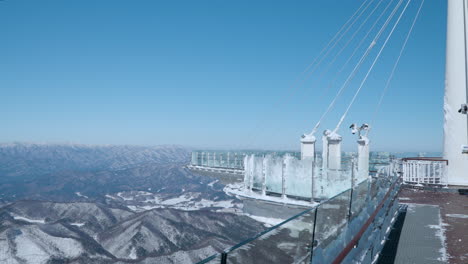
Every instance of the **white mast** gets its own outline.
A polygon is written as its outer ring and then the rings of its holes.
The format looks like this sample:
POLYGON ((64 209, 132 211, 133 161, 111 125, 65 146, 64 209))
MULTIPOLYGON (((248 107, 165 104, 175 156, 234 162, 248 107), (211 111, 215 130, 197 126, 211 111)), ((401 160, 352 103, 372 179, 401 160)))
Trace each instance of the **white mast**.
POLYGON ((467 51, 467 38, 466 5, 468 4, 466 0, 448 0, 447 35, 446 58, 446 74, 444 104, 444 158, 449 161, 447 175, 448 183, 452 185, 468 185, 468 154, 462 154, 462 145, 468 145, 468 135, 467 116, 457 113, 461 105, 467 103, 467 51))

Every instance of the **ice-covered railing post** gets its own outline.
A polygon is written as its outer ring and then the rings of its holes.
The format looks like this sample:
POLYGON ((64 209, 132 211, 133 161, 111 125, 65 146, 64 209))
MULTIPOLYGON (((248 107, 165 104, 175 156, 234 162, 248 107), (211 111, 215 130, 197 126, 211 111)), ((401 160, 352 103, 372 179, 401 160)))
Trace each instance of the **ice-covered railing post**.
POLYGON ((326 180, 329 184, 332 181, 338 180, 340 174, 341 166, 341 145, 342 137, 338 134, 329 130, 325 130, 322 140, 323 140, 322 164, 323 168, 323 172, 326 176, 326 180))
POLYGON ((314 135, 312 134, 304 134, 301 138, 301 160, 312 163, 311 164, 311 175, 310 173, 311 181, 311 200, 313 203, 314 199, 314 182, 315 160, 315 147, 316 139, 314 135))
POLYGON ((254 163, 254 156, 252 155, 246 155, 244 158, 245 169, 244 174, 244 189, 249 192, 252 192, 253 178, 254 169, 253 165, 254 167, 253 161, 254 163))
POLYGON ((267 166, 267 160, 264 154, 262 161, 262 195, 266 196, 266 188, 267 174, 266 170, 267 166))

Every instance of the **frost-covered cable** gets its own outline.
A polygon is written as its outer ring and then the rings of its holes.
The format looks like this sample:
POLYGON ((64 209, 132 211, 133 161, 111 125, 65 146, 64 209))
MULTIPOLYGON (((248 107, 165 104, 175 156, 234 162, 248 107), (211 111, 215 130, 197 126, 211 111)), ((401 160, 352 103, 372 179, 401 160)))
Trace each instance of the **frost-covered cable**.
POLYGON ((335 42, 328 50, 324 55, 313 68, 306 76, 302 81, 301 84, 310 77, 321 64, 324 60, 336 46, 341 40, 348 32, 352 27, 359 19, 365 12, 367 10, 374 0, 370 0, 369 4, 364 8, 361 12, 347 28, 335 42))
MULTIPOLYGON (((371 4, 373 0, 365 0, 361 5, 345 23, 332 38, 326 45, 319 53, 312 63, 308 65, 304 71, 301 73, 303 74, 309 71, 309 70, 330 46, 341 33, 341 36, 338 41, 342 38, 342 31, 346 28, 349 28, 343 34, 345 34, 349 29, 350 26, 348 25, 353 19, 356 20, 360 17, 359 15, 356 19, 355 17, 361 10, 366 4, 371 4)), ((366 10, 368 6, 361 12, 361 16, 364 11, 366 10)), ((350 25, 352 26, 355 22, 355 21, 350 25)), ((336 44, 337 43, 333 44, 336 45, 336 44)))
POLYGON ((346 67, 357 52, 367 38, 373 30, 377 24, 386 12, 391 5, 396 0, 390 0, 389 2, 383 11, 375 21, 371 27, 367 32, 365 36, 361 38, 361 40, 355 48, 352 53, 334 76, 334 78, 330 81, 328 85, 325 89, 320 97, 319 101, 322 101, 323 96, 324 96, 326 91, 332 87, 337 79, 341 74, 346 67))
POLYGON ((380 50, 369 69, 352 99, 343 115, 339 121, 336 127, 333 132, 337 132, 348 113, 359 93, 367 80, 368 77, 372 71, 381 54, 385 48, 394 31, 399 23, 407 8, 411 0, 408 0, 408 1, 401 13, 390 32, 380 50))
MULTIPOLYGON (((294 94, 294 90, 305 82, 320 64, 329 53, 343 37, 360 17, 370 5, 374 0, 365 0, 359 7, 343 25, 338 31, 326 45, 319 53, 315 59, 306 68, 292 83, 288 88, 288 91, 293 91, 287 94, 287 98, 282 98, 274 103, 276 109, 280 107, 284 104, 284 102, 293 97, 290 95, 294 94), (313 66, 314 68, 309 75, 304 76, 313 66), (321 57, 325 51, 326 53, 321 59, 321 57), (319 63, 316 61, 320 59, 319 63), (330 46, 333 44, 332 48, 330 46)), ((248 137, 252 139, 248 140, 247 146, 251 146, 255 139, 258 134, 249 133, 248 137)), ((262 119, 263 121, 257 123, 257 124, 253 130, 255 131, 259 128, 263 127, 264 123, 266 119, 262 119)))
MULTIPOLYGON (((320 75, 318 79, 320 80, 330 69, 330 68, 341 54, 349 45, 351 42, 361 30, 362 28, 372 16, 384 0, 380 0, 377 4, 364 20, 359 26, 356 31, 352 34, 348 41, 346 42, 332 59, 327 65, 325 69, 320 75)), ((391 3, 393 0, 389 2, 391 3)))
MULTIPOLYGON (((384 98, 392 80, 397 67, 408 42, 413 30, 419 16, 422 8, 424 4, 425 0, 422 0, 422 1, 414 19, 413 20, 412 24, 400 51, 399 55, 394 65, 390 75, 388 79, 387 80, 385 87, 381 95, 380 99, 373 115, 372 120, 370 124, 374 124, 377 115, 379 111, 384 98)), ((366 137, 372 128, 371 126, 366 132, 366 137)))
POLYGON ((370 44, 367 49, 358 62, 340 89, 335 97, 329 105, 309 135, 314 135, 319 127, 320 127, 321 123, 325 117, 330 111, 333 107, 336 101, 341 94, 355 75, 362 64, 369 54, 372 49, 376 44, 381 35, 388 25, 388 24, 395 14, 401 5, 404 0, 400 0, 391 13, 379 31, 370 44))

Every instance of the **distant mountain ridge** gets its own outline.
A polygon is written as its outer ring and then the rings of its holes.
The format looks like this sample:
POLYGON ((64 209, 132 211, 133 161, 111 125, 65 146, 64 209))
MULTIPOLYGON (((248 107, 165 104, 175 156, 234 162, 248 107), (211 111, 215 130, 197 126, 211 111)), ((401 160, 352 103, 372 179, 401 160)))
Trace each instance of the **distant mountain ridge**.
POLYGON ((200 183, 198 179, 182 168, 189 160, 190 150, 179 146, 101 146, 66 144, 33 144, 13 143, 13 144, 0 144, 0 200, 14 201, 20 199, 48 200, 59 201, 73 201, 79 198, 75 193, 83 193, 82 197, 101 198, 106 194, 120 191, 139 190, 146 190, 150 188, 166 188, 175 191, 183 189, 182 185, 200 183))
POLYGON ((184 147, 172 145, 158 146, 104 145, 55 144, 8 143, 10 144, 0 144, 0 175, 3 177, 30 177, 39 176, 64 170, 94 171, 99 170, 111 170, 122 169, 146 163, 181 163, 189 161, 190 150, 184 147))

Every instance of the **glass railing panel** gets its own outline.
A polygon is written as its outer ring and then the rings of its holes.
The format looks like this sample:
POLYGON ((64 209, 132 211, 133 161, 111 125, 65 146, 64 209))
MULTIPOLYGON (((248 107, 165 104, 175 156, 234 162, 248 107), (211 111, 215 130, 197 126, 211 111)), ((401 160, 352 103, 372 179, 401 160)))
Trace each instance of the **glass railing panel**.
POLYGON ((214 152, 213 155, 213 167, 220 167, 220 156, 218 152, 214 152))
POLYGON ((286 194, 291 196, 310 199, 312 196, 312 191, 313 161, 307 159, 303 160, 299 160, 291 156, 286 156, 284 160, 285 165, 284 168, 284 173, 286 188, 286 194))
POLYGON ((261 190, 263 186, 263 180, 264 182, 263 175, 263 157, 259 156, 254 156, 252 157, 253 173, 253 188, 259 190, 261 190))
POLYGON ((312 240, 312 236, 315 214, 315 210, 311 209, 301 213, 300 215, 295 217, 287 222, 271 228, 258 236, 253 238, 230 249, 227 255, 227 263, 232 264, 247 264, 270 263, 310 263, 312 240))
POLYGON ((370 185, 369 184, 369 180, 366 180, 356 185, 353 189, 351 207, 351 218, 355 217, 356 216, 365 208, 367 200, 369 193, 369 189, 370 185))
POLYGON ((207 153, 205 152, 201 152, 201 164, 202 166, 206 166, 208 165, 207 160, 207 153))
POLYGON ((347 226, 350 206, 351 190, 347 190, 324 202, 317 208, 317 217, 315 231, 315 238, 317 246, 314 249, 314 255, 324 263, 328 263, 332 261, 332 257, 337 255, 344 247, 344 243, 339 243, 337 238, 343 233, 347 226))
POLYGON ((228 168, 227 158, 226 153, 219 153, 219 161, 220 167, 227 168, 228 168))
POLYGON ((352 184, 351 179, 351 171, 344 170, 324 169, 316 168, 314 175, 314 198, 317 198, 321 200, 325 200, 330 198, 346 190, 350 189, 352 184))
POLYGON ((267 175, 266 180, 266 191, 270 193, 282 194, 282 184, 283 178, 282 180, 283 166, 283 161, 282 157, 276 157, 272 155, 269 155, 265 157, 265 175, 267 175))

